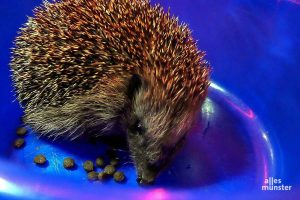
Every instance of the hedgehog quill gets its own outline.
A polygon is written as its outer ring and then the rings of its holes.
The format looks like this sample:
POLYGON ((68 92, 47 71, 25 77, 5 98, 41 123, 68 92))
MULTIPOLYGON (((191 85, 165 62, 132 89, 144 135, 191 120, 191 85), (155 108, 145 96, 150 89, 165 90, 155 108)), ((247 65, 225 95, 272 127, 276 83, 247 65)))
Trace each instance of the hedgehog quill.
POLYGON ((127 135, 128 146, 137 171, 137 181, 142 184, 152 183, 164 166, 168 164, 190 129, 197 113, 200 109, 205 98, 209 84, 210 68, 208 62, 204 59, 205 53, 197 49, 196 41, 192 38, 190 28, 168 13, 159 5, 152 5, 146 0, 60 0, 62 1, 45 2, 34 10, 34 14, 21 29, 15 41, 11 63, 12 76, 17 97, 25 113, 24 121, 40 134, 53 138, 62 137, 74 139, 84 134, 92 134, 96 132, 103 134, 109 133, 111 129, 119 124, 127 135))

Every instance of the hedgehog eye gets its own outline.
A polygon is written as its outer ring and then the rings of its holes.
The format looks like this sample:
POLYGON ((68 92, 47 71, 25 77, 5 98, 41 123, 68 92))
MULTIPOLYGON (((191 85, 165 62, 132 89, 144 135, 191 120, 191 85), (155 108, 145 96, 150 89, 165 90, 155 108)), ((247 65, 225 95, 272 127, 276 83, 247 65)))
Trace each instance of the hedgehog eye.
POLYGON ((140 120, 135 120, 135 121, 129 128, 130 131, 134 134, 138 134, 140 135, 144 133, 144 128, 140 120))

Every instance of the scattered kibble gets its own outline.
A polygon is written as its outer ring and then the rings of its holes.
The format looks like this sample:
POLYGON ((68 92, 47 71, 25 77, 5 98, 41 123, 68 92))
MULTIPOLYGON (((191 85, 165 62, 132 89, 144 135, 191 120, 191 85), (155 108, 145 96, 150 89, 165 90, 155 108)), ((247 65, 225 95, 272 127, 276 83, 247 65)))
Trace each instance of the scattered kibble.
MULTIPOLYGON (((119 171, 116 171, 116 166, 119 164, 120 160, 116 155, 116 151, 111 149, 106 152, 106 154, 110 159, 109 163, 111 164, 105 166, 105 161, 103 157, 101 156, 97 157, 95 162, 97 167, 99 167, 104 168, 102 172, 97 173, 99 172, 94 171, 94 163, 90 160, 85 161, 83 165, 84 170, 89 173, 87 175, 88 180, 93 181, 98 180, 103 181, 109 177, 107 176, 113 176, 113 179, 117 182, 123 182, 126 178, 123 172, 119 171)), ((67 169, 69 169, 74 168, 76 164, 75 163, 74 159, 73 159, 69 157, 63 160, 63 167, 67 169)), ((38 165, 42 165, 46 163, 47 161, 46 157, 42 154, 41 154, 34 156, 34 163, 38 165)), ((20 148, 24 146, 25 145, 25 141, 23 138, 19 138, 14 141, 14 147, 16 148, 20 148)), ((25 127, 21 127, 17 129, 17 135, 22 136, 23 136, 27 133, 27 129, 25 127)), ((37 149, 39 148, 38 146, 37 149)))
POLYGON ((84 168, 86 172, 90 172, 94 170, 94 166, 92 161, 88 160, 84 162, 83 167, 84 168))
POLYGON ((98 179, 98 173, 94 171, 92 171, 87 174, 89 180, 94 181, 98 179))
POLYGON ((14 143, 14 147, 20 149, 18 148, 22 148, 25 144, 25 140, 23 138, 19 138, 15 140, 14 143))
POLYGON ((21 127, 17 129, 16 134, 19 136, 25 136, 27 132, 27 129, 25 127, 21 127))
POLYGON ((103 172, 99 172, 98 175, 98 180, 101 180, 102 181, 106 179, 107 178, 107 174, 106 173, 102 171, 103 172))
POLYGON ((69 169, 73 168, 75 166, 75 162, 74 159, 70 158, 66 158, 63 160, 63 164, 64 168, 69 169))
POLYGON ((114 166, 112 165, 107 165, 104 169, 104 173, 108 175, 113 175, 115 171, 116 171, 114 166))
POLYGON ((113 176, 114 180, 117 182, 121 182, 125 180, 125 177, 123 172, 119 171, 118 171, 114 173, 113 176))
POLYGON ((34 163, 39 164, 37 165, 42 165, 46 163, 47 160, 45 156, 41 154, 40 154, 34 157, 34 163))
POLYGON ((97 157, 96 160, 96 166, 99 167, 103 168, 105 166, 105 162, 103 157, 97 157))
POLYGON ((116 158, 112 158, 110 161, 110 164, 114 166, 117 166, 119 163, 119 158, 118 157, 114 157, 116 158))

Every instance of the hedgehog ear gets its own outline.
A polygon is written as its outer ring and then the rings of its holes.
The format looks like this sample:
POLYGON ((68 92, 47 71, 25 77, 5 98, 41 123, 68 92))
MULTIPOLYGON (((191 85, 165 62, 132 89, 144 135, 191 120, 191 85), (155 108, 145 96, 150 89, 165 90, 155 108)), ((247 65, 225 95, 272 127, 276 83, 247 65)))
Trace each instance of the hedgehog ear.
POLYGON ((130 79, 129 82, 128 88, 127 90, 127 94, 129 99, 132 100, 136 93, 140 88, 142 84, 142 78, 137 74, 133 74, 130 79))

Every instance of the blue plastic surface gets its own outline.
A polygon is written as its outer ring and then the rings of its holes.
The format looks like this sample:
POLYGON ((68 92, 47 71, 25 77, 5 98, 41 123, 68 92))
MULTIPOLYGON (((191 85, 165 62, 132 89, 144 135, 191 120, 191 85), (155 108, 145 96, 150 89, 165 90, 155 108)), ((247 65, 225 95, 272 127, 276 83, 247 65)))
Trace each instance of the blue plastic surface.
POLYGON ((300 2, 296 0, 286 0, 248 1, 244 0, 194 1, 154 1, 161 3, 166 9, 170 6, 171 13, 178 16, 180 20, 189 24, 195 38, 199 40, 198 45, 207 52, 207 58, 213 66, 213 80, 223 86, 226 90, 216 84, 212 84, 208 98, 203 108, 198 122, 192 131, 184 148, 170 167, 160 177, 155 186, 144 188, 137 185, 135 181, 135 172, 132 165, 127 164, 122 167, 128 177, 127 184, 116 184, 111 180, 106 183, 91 183, 86 180, 85 173, 80 166, 85 158, 92 158, 102 151, 102 147, 79 142, 72 143, 63 141, 53 142, 43 139, 39 141, 33 133, 26 137, 27 144, 24 149, 16 151, 11 146, 16 128, 21 124, 19 118, 22 112, 13 96, 8 65, 10 58, 10 49, 18 29, 32 13, 34 6, 39 5, 42 1, 24 0, 3 0, 0 5, 0 45, 1 49, 0 72, 0 199, 64 199, 97 199, 105 195, 108 200, 118 198, 127 199, 218 199, 222 198, 251 199, 263 199, 267 198, 280 199, 297 199, 300 189, 300 164, 299 153, 300 137, 298 124, 300 119, 300 81, 299 77, 300 49, 300 2), (268 177, 281 178, 284 184, 293 186, 291 191, 261 191, 263 180, 268 177), (74 156, 79 167, 73 171, 67 171, 61 168, 61 159, 66 156, 74 156), (38 168, 31 162, 35 153, 44 153, 49 159, 48 168, 38 168))

